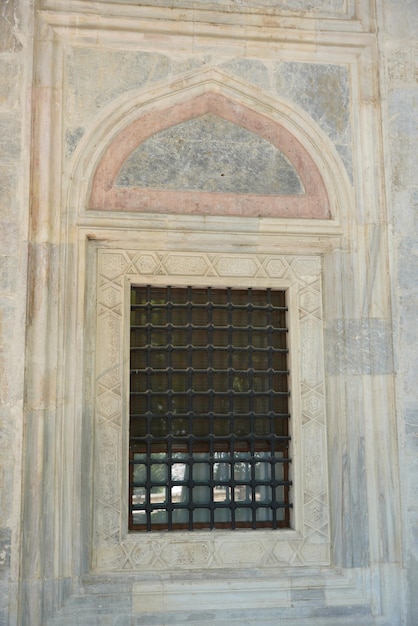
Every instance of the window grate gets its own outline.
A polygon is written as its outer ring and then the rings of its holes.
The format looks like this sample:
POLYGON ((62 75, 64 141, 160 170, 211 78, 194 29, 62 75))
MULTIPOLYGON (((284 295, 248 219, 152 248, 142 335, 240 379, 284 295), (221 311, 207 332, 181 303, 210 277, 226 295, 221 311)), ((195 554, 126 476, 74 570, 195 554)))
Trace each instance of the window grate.
POLYGON ((218 528, 276 528, 289 526, 289 509, 293 506, 289 500, 289 435, 287 343, 285 292, 268 289, 234 289, 133 286, 131 292, 130 414, 130 530, 140 530, 218 528))

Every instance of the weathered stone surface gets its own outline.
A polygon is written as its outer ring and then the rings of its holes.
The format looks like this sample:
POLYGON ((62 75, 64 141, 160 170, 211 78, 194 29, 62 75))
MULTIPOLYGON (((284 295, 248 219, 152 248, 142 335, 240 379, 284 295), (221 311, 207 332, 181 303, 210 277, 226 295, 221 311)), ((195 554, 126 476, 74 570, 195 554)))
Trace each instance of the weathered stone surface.
POLYGON ((116 182, 116 186, 125 187, 153 188, 171 190, 196 190, 212 192, 248 193, 270 195, 301 195, 304 190, 298 175, 294 168, 280 151, 263 138, 213 114, 207 114, 160 132, 143 142, 130 156, 120 170, 116 182))
POLYGON ((10 566, 11 548, 11 528, 1 528, 0 531, 0 578, 7 577, 10 566))
POLYGON ((1 78, 0 83, 0 107, 8 107, 12 108, 18 106, 21 93, 19 88, 21 79, 21 67, 15 62, 0 58, 0 74, 1 78))
POLYGON ((274 77, 276 93, 295 102, 310 114, 337 147, 350 175, 352 171, 350 114, 350 91, 348 70, 342 65, 283 62, 275 66, 274 77))
POLYGON ((23 47, 16 37, 15 31, 18 19, 19 4, 18 0, 3 0, 0 7, 0 52, 14 52, 19 50, 23 47))
POLYGON ((16 114, 17 113, 2 113, 0 116, 0 165, 8 165, 17 162, 20 156, 21 145, 20 132, 20 121, 16 114))
MULTIPOLYGON (((38 2, 36 33, 43 38, 33 63, 30 24, 33 7, 29 0, 2 0, 0 10, 0 484, 0 626, 128 626, 174 624, 330 626, 418 625, 418 503, 417 320, 418 302, 417 243, 418 185, 416 175, 418 132, 418 3, 390 0, 374 3, 350 0, 166 0, 126 2, 38 2), (264 541, 243 539, 238 547, 225 537, 214 552, 204 549, 210 539, 184 539, 170 552, 150 548, 152 541, 123 541, 117 554, 103 547, 104 577, 80 591, 82 576, 90 568, 92 499, 97 490, 110 510, 101 527, 112 539, 125 532, 121 505, 122 481, 112 493, 114 474, 121 482, 122 469, 109 463, 104 481, 92 484, 92 442, 101 442, 92 426, 90 389, 93 385, 96 321, 89 303, 95 298, 94 247, 122 247, 141 238, 141 256, 123 252, 124 271, 117 263, 99 276, 110 284, 101 306, 119 320, 124 314, 112 294, 130 280, 182 280, 231 284, 282 281, 291 291, 303 282, 299 325, 316 335, 315 352, 321 351, 319 277, 308 277, 291 261, 290 254, 326 256, 324 300, 328 379, 321 380, 304 331, 292 338, 292 363, 303 361, 303 380, 295 411, 301 410, 301 428, 293 442, 309 441, 309 470, 299 506, 313 530, 306 543, 277 539, 272 551, 264 541), (68 208, 66 190, 60 183, 71 178, 59 155, 71 158, 83 137, 92 137, 112 111, 139 93, 151 110, 157 90, 164 87, 169 101, 171 85, 205 67, 219 70, 216 88, 234 91, 233 101, 247 103, 262 91, 266 117, 277 115, 274 97, 289 103, 288 122, 300 110, 319 127, 314 143, 319 154, 333 143, 352 179, 355 194, 338 195, 342 181, 331 167, 325 172, 336 220, 304 227, 286 217, 279 228, 274 217, 217 216, 157 214, 85 217, 82 201, 68 208), (60 253, 36 274, 29 301, 45 313, 42 336, 27 361, 27 373, 38 380, 28 400, 45 400, 50 408, 42 431, 39 411, 29 414, 24 455, 29 471, 22 495, 21 457, 26 291, 26 251, 30 166, 42 230, 30 233, 47 245, 60 243, 60 253), (141 578, 155 583, 157 569, 166 582, 178 580, 179 563, 205 588, 223 572, 221 591, 212 603, 203 593, 206 609, 189 593, 173 613, 159 606, 153 614, 141 614, 141 603, 127 583, 126 569, 134 568, 139 597, 141 578), (329 589, 324 569, 313 565, 330 557, 321 542, 324 507, 322 490, 311 496, 326 449, 317 433, 325 429, 325 406, 330 410, 329 433, 332 558, 352 572, 350 584, 329 589), (286 606, 266 608, 264 590, 255 595, 257 606, 240 607, 231 589, 231 569, 255 583, 267 568, 273 573, 285 565, 288 573, 299 569, 298 584, 280 595, 286 606), (371 298, 363 298, 374 256, 359 223, 381 229, 381 255, 371 298), (33 64, 38 80, 51 81, 55 105, 47 109, 47 88, 40 95, 41 120, 32 117, 30 98, 33 64), (20 553, 20 501, 37 515, 23 517, 25 549, 20 553), (349 270, 338 269, 338 246, 351 254, 349 270), (123 584, 106 578, 118 558, 123 584), (377 87, 366 103, 357 92, 369 83, 377 87), (363 302, 374 306, 372 319, 360 318, 363 302), (282 13, 284 28, 271 29, 271 17, 282 13), (30 145, 31 123, 41 146, 30 145), (223 596, 227 612, 218 608, 219 596, 223 596), (27 577, 18 591, 19 570, 27 577), (200 552, 189 549, 192 542, 201 544, 200 552), (244 256, 252 252, 251 272, 244 256), (280 264, 267 257, 281 254, 280 264), (68 244, 77 240, 77 254, 68 244), (163 8, 154 20, 153 8, 163 8), (54 50, 49 58, 48 37, 54 50), (360 21, 370 10, 371 20, 360 21), (175 259, 184 250, 186 260, 175 259)), ((206 166, 213 171, 220 162, 235 172, 235 184, 227 192, 270 192, 274 175, 255 174, 267 152, 251 139, 245 145, 256 151, 253 159, 229 133, 227 145, 210 145, 216 158, 206 166)), ((100 417, 122 433, 112 446, 123 449, 122 378, 110 362, 98 388, 100 417)), ((186 163, 166 160, 154 172, 147 170, 146 188, 170 174, 174 190, 185 184, 176 176, 186 163)), ((73 184, 88 187, 92 182, 84 171, 73 184)), ((122 184, 138 184, 138 174, 132 169, 122 184)), ((118 133, 108 125, 109 141, 118 133)), ((156 594, 160 605, 168 597, 156 594)))
MULTIPOLYGON (((181 0, 177 5, 182 8, 203 8, 201 9, 225 8, 229 11, 234 10, 251 10, 259 12, 261 9, 268 10, 283 11, 286 13, 295 13, 303 16, 310 15, 321 15, 329 17, 352 17, 354 14, 354 0, 309 0, 309 3, 305 0, 260 0, 256 3, 255 0, 233 0, 233 2, 226 0, 199 0, 195 1, 189 0, 181 0)), ((156 0, 155 6, 168 7, 172 6, 169 0, 156 0)), ((139 0, 138 4, 148 4, 147 0, 139 0)))
POLYGON ((130 90, 152 84, 167 77, 170 65, 169 57, 159 53, 139 52, 126 52, 114 50, 81 48, 70 48, 66 60, 66 87, 65 108, 67 124, 72 127, 81 127, 99 113, 101 109, 118 96, 124 94, 130 90))
POLYGON ((390 325, 385 320, 375 319, 361 320, 334 320, 328 323, 326 331, 326 366, 328 375, 338 375, 342 373, 361 375, 389 374, 393 371, 391 344, 391 332, 390 325))

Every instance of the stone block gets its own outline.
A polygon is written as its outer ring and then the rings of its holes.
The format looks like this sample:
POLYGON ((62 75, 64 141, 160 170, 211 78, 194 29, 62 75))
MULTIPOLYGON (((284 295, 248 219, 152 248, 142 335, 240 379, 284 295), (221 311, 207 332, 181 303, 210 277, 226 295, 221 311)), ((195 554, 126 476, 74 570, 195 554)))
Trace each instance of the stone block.
MULTIPOLYGON (((0 163, 0 220, 12 220, 16 215, 16 206, 17 174, 16 169, 12 166, 2 166, 0 163)), ((2 241, 2 252, 4 255, 3 243, 2 241)))
POLYGON ((364 319, 334 320, 329 323, 326 329, 326 363, 327 373, 332 376, 345 373, 363 375, 383 375, 392 373, 391 332, 389 323, 383 319, 364 319))
POLYGON ((14 62, 0 58, 0 107, 7 107, 12 108, 18 106, 21 93, 21 66, 16 62, 14 62))
POLYGON ((19 8, 19 4, 18 0, 3 0, 0 5, 0 52, 15 52, 21 50, 22 46, 15 34, 15 31, 19 17, 18 14, 19 8))
POLYGON ((289 62, 283 62, 276 65, 274 74, 276 92, 294 100, 307 112, 336 143, 346 144, 350 140, 351 134, 349 118, 350 112, 350 94, 348 73, 345 67, 332 64, 324 64, 289 62))
POLYGON ((130 90, 145 86, 167 77, 170 64, 168 56, 157 53, 120 51, 101 48, 73 48, 66 57, 66 91, 64 99, 66 113, 66 117, 71 127, 84 127, 86 121, 92 119, 107 103, 130 90))
POLYGON ((19 161, 21 153, 20 124, 21 123, 18 117, 14 114, 1 112, 0 117, 0 165, 10 165, 19 161))
POLYGON ((0 528, 0 578, 4 578, 8 577, 9 567, 10 569, 11 543, 11 528, 0 528))

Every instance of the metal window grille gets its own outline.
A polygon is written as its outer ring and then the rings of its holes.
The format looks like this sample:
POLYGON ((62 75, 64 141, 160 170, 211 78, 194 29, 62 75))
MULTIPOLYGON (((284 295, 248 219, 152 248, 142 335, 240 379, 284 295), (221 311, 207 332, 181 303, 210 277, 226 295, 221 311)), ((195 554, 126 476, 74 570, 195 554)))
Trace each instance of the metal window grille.
POLYGON ((131 530, 144 530, 216 528, 276 528, 289 526, 289 486, 289 435, 287 343, 285 292, 270 289, 192 288, 133 286, 131 292, 130 404, 130 485, 129 526, 131 530))

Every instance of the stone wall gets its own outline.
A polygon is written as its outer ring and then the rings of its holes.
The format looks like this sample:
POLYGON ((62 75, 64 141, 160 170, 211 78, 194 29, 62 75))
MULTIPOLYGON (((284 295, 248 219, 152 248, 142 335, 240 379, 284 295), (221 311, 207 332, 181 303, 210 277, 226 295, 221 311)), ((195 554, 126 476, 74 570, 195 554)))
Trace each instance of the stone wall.
POLYGON ((417 319, 418 303, 418 182, 416 155, 418 151, 418 7, 416 2, 398 4, 395 0, 389 0, 384 3, 379 18, 382 32, 381 47, 383 134, 385 143, 387 192, 393 236, 391 254, 392 259, 395 363, 397 374, 397 403, 402 484, 402 508, 398 516, 404 527, 405 563, 408 581, 408 625, 412 626, 418 622, 418 600, 416 592, 418 585, 418 411, 417 395, 418 361, 417 349, 418 329, 417 319))
POLYGON ((33 9, 31 1, 5 0, 0 5, 0 254, 0 625, 17 624, 20 536, 21 460, 22 454, 25 341, 27 246, 29 211, 29 163, 30 147, 32 43, 33 9))
MULTIPOLYGON (((261 624, 322 625, 415 626, 418 622, 418 511, 417 314, 418 306, 417 235, 418 185, 416 171, 418 140, 418 10, 415 2, 354 0, 206 1, 110 3, 40 0, 35 11, 30 0, 2 0, 0 14, 0 626, 86 626, 176 623, 261 624), (314 314, 309 275, 291 271, 292 254, 323 263, 325 386, 301 393, 301 424, 323 422, 325 387, 330 478, 309 514, 305 488, 306 532, 313 542, 279 540, 269 559, 270 541, 264 536, 247 549, 218 553, 211 543, 227 544, 229 539, 220 535, 205 544, 204 561, 194 562, 199 537, 145 542, 125 535, 123 498, 109 504, 106 484, 95 481, 94 453, 102 454, 98 432, 117 423, 120 432, 108 463, 123 466, 123 395, 122 339, 108 339, 119 355, 110 365, 122 368, 121 384, 93 394, 96 345, 96 293, 113 281, 145 275, 150 281, 204 279, 269 282, 273 259, 290 289, 295 278, 309 294, 302 316, 314 314), (88 205, 94 174, 109 147, 122 145, 139 118, 136 110, 153 116, 187 107, 186 92, 197 101, 212 90, 236 112, 253 109, 253 126, 231 128, 231 121, 209 115, 162 132, 133 154, 116 186, 154 188, 162 167, 171 174, 162 206, 171 193, 195 192, 196 179, 183 179, 163 148, 185 140, 194 145, 203 132, 211 134, 211 168, 224 159, 234 180, 210 181, 204 166, 197 192, 233 194, 235 204, 228 215, 210 205, 179 216, 154 205, 154 212, 133 211, 88 205), (330 203, 323 215, 307 212, 310 222, 243 210, 245 198, 253 204, 251 174, 259 162, 268 163, 276 150, 252 133, 264 118, 294 134, 322 177, 330 203), (127 261, 116 278, 96 271, 100 254, 127 261), (146 170, 144 154, 149 149, 161 156, 157 169, 146 170), (330 526, 324 532, 317 512, 329 502, 330 526), (317 550, 329 528, 331 549, 317 550), (192 593, 200 606, 186 607, 192 593), (247 146, 255 158, 247 161, 247 146), (92 408, 96 402, 97 427, 92 408)), ((301 195, 300 181, 281 156, 267 178, 257 179, 256 196, 301 195), (288 176, 285 188, 275 186, 277 170, 288 176)), ((120 301, 104 303, 114 317, 121 316, 120 301)), ((99 333, 96 352, 106 354, 99 333)), ((119 472, 115 490, 125 490, 119 472)))

